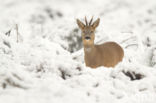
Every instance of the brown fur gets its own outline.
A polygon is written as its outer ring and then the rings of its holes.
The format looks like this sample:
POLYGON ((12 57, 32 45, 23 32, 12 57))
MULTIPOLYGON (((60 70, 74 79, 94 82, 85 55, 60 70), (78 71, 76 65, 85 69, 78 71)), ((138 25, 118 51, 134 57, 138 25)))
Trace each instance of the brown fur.
POLYGON ((107 42, 103 44, 99 45, 94 45, 95 33, 94 35, 95 28, 99 25, 100 19, 97 19, 91 26, 91 23, 89 23, 90 25, 87 24, 87 21, 85 17, 86 25, 84 25, 81 21, 77 19, 77 23, 80 28, 82 32, 82 38, 84 47, 84 51, 85 57, 84 56, 86 66, 93 68, 96 68, 100 66, 110 67, 114 67, 114 66, 119 63, 118 62, 122 61, 124 54, 124 52, 121 46, 120 47, 117 43, 113 42, 107 42), (91 39, 86 39, 85 37, 89 37, 91 39))

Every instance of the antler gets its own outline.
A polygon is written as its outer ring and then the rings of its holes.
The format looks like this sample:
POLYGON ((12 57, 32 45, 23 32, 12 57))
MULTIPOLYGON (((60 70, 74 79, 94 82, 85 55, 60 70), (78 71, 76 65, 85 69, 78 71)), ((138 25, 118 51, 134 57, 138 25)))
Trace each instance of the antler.
POLYGON ((87 27, 88 25, 88 23, 85 15, 85 21, 87 27))
POLYGON ((90 26, 93 20, 93 15, 89 23, 89 27, 90 26))

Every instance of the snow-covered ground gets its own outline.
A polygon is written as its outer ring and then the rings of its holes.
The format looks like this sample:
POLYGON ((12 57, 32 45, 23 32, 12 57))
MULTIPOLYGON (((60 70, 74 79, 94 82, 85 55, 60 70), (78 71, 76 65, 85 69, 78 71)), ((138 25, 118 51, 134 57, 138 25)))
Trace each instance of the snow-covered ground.
POLYGON ((156 0, 0 0, 0 103, 155 103, 156 101, 156 0), (92 69, 85 66, 83 58, 83 47, 82 47, 80 31, 77 26, 76 21, 76 17, 83 21, 85 16, 87 16, 89 20, 93 15, 95 20, 98 16, 101 20, 99 27, 97 29, 95 42, 98 44, 108 41, 114 41, 120 44, 124 48, 125 54, 123 62, 119 63, 115 68, 100 67, 96 69, 92 69))

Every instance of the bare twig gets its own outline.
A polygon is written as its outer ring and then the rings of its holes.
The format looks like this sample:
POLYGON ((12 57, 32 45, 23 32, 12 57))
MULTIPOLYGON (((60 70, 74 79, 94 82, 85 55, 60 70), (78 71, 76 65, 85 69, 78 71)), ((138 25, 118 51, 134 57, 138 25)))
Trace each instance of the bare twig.
POLYGON ((122 44, 126 42, 131 39, 135 39, 136 37, 137 36, 132 36, 126 39, 119 43, 121 43, 122 44))
POLYGON ((126 48, 127 48, 131 46, 137 46, 138 48, 138 44, 130 44, 125 47, 126 48))
POLYGON ((17 40, 16 42, 18 43, 19 41, 19 33, 18 28, 18 24, 16 24, 16 28, 17 40))

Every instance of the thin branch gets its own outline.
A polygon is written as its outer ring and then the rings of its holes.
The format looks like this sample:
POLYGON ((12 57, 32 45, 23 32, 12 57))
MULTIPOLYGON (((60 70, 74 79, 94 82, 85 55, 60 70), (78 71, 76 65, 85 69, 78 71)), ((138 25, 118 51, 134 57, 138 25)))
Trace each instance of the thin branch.
POLYGON ((136 37, 137 36, 132 36, 126 39, 119 43, 121 43, 121 44, 125 42, 126 42, 131 39, 135 39, 136 37))
POLYGON ((19 40, 19 33, 18 28, 18 24, 16 24, 16 31, 17 37, 16 41, 18 44, 19 40))
POLYGON ((138 48, 138 44, 130 44, 125 47, 126 48, 127 48, 131 46, 137 46, 138 48))

